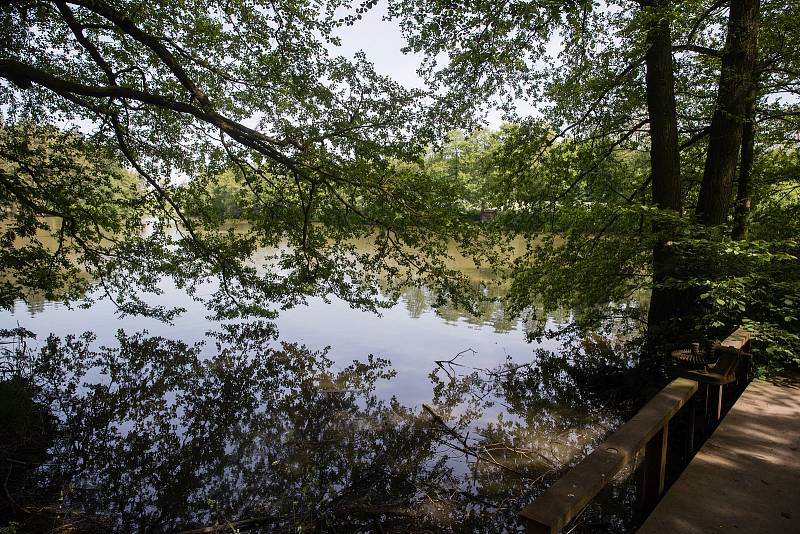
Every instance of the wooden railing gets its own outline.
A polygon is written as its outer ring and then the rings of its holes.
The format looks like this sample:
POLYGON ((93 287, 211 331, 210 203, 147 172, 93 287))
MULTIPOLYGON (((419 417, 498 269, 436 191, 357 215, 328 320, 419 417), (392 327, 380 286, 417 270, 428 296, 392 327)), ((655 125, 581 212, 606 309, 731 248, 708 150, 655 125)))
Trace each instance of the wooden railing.
MULTIPOLYGON (((638 413, 520 513, 527 526, 527 531, 532 534, 555 534, 569 523, 626 467, 635 467, 640 453, 644 451, 640 474, 639 498, 646 513, 652 510, 664 491, 670 422, 683 406, 689 402, 700 389, 705 401, 704 435, 709 435, 721 416, 723 407, 723 387, 727 384, 743 384, 749 371, 749 360, 743 352, 749 343, 750 335, 741 327, 723 341, 720 348, 720 357, 714 368, 691 373, 676 373, 682 376, 672 381, 644 406, 638 413)), ((690 430, 687 436, 689 452, 694 452, 694 437, 695 406, 690 406, 690 430)))

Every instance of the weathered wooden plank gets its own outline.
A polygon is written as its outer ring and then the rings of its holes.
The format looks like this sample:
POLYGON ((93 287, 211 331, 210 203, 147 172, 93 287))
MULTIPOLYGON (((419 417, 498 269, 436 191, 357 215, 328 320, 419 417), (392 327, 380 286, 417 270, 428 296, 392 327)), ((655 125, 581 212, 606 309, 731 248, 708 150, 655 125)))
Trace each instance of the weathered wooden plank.
POLYGON ((699 389, 696 381, 683 378, 679 378, 672 381, 655 396, 629 421, 614 433, 602 446, 608 448, 616 448, 628 458, 635 456, 655 434, 659 432, 667 423, 694 394, 699 389))
POLYGON ((800 396, 797 389, 800 381, 790 375, 785 383, 754 380, 747 388, 712 435, 663 498, 637 534, 744 534, 798 534, 800 527, 797 516, 800 509, 800 453, 800 396))
POLYGON ((524 509, 520 514, 524 519, 549 528, 554 532, 567 524, 618 474, 621 469, 632 462, 639 451, 666 426, 669 421, 697 390, 697 382, 679 377, 671 382, 643 407, 636 415, 562 478, 555 483, 542 495, 524 509))
POLYGON ((711 371, 692 369, 686 369, 676 368, 672 373, 673 375, 707 384, 724 385, 735 381, 736 379, 735 373, 722 374, 711 371))
POLYGON ((549 527, 555 532, 565 525, 591 501, 625 465, 625 459, 623 455, 615 451, 610 451, 602 447, 593 452, 555 483, 542 495, 522 511, 520 515, 524 518, 549 527))
POLYGON ((740 327, 720 343, 722 347, 727 347, 739 350, 743 349, 746 344, 750 341, 750 334, 744 327, 740 327))

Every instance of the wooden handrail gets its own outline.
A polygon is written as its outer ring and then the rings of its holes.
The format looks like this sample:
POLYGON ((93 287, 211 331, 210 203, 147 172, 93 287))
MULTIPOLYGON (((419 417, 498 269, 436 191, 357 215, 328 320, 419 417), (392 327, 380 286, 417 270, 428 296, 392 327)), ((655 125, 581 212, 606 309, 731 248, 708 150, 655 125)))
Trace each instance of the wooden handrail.
MULTIPOLYGON (((638 454, 644 449, 642 497, 646 507, 651 510, 664 490, 667 449, 667 441, 670 421, 698 390, 698 381, 687 378, 677 378, 671 382, 644 406, 638 413, 533 502, 523 509, 520 515, 526 522, 528 532, 532 534, 555 534, 579 514, 614 478, 622 469, 635 463, 638 454)), ((724 352, 740 353, 750 343, 750 334, 743 328, 739 328, 719 344, 724 352)), ((717 410, 721 408, 722 388, 720 384, 717 410)))
POLYGON ((751 337, 749 332, 742 327, 740 327, 719 344, 723 347, 739 350, 743 350, 745 346, 749 343, 751 337))
MULTIPOLYGON (((554 484, 542 495, 522 511, 520 515, 527 521, 529 533, 555 533, 569 522, 625 467, 634 462, 637 454, 655 439, 661 447, 651 452, 664 457, 666 434, 665 430, 670 420, 678 411, 697 391, 698 385, 696 381, 680 378, 671 382, 643 407, 636 415, 582 461, 554 484)), ((659 471, 658 483, 663 491, 663 466, 659 471)))

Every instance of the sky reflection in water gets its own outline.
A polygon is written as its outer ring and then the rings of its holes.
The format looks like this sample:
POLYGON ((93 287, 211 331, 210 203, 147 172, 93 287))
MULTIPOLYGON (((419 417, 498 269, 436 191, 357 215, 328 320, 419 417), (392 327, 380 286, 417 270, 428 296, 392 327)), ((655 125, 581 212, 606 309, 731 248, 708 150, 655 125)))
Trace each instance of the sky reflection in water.
POLYGON ((48 435, 49 456, 41 448, 13 453, 27 457, 10 472, 11 487, 25 508, 59 505, 43 520, 73 522, 80 530, 172 532, 221 522, 258 519, 243 525, 267 531, 415 531, 421 529, 471 531, 516 530, 516 513, 560 466, 581 455, 618 423, 629 399, 597 392, 597 377, 627 365, 608 354, 576 362, 570 355, 547 352, 558 348, 557 343, 527 344, 522 323, 505 319, 498 304, 486 309, 482 318, 469 317, 449 309, 438 315, 428 307, 423 290, 411 290, 381 317, 354 310, 341 301, 312 301, 309 306, 283 312, 277 321, 281 342, 271 341, 264 331, 232 331, 199 347, 191 346, 220 325, 206 321, 203 307, 168 287, 160 301, 186 307, 188 311, 171 325, 136 317, 116 318, 112 305, 104 301, 85 311, 48 303, 0 315, 0 328, 24 327, 40 335, 31 345, 46 350, 28 360, 28 371, 37 385, 29 394, 61 420, 48 435), (49 332, 60 337, 93 330, 97 339, 69 343, 43 340, 49 332), (66 498, 59 504, 55 497, 66 489, 66 498), (132 337, 114 337, 119 328, 132 337), (432 407, 434 415, 422 409, 423 402, 432 407))

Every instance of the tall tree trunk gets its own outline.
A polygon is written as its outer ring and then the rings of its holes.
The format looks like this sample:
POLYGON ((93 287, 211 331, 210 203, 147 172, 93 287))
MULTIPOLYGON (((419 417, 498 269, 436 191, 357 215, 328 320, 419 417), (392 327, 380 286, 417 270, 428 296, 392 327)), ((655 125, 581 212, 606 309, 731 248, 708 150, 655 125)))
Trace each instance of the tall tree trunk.
POLYGON ((727 37, 723 55, 716 107, 710 129, 709 144, 696 214, 699 221, 708 226, 718 225, 726 222, 730 209, 733 179, 736 171, 746 118, 746 107, 752 93, 753 75, 757 44, 757 20, 760 0, 731 0, 727 37))
POLYGON ((746 238, 749 212, 751 208, 750 179, 754 156, 755 126, 756 83, 753 83, 753 93, 747 103, 745 112, 747 119, 743 126, 742 144, 736 200, 734 208, 734 223, 732 231, 732 238, 736 240, 742 240, 746 238))
MULTIPOLYGON (((652 22, 647 35, 648 48, 645 59, 646 69, 646 88, 651 140, 650 158, 651 162, 653 202, 659 209, 679 214, 681 210, 681 188, 677 114, 674 89, 675 85, 670 22, 666 15, 670 0, 651 0, 645 8, 651 11, 649 18, 652 22)), ((648 319, 648 329, 651 339, 662 336, 666 328, 674 317, 679 303, 679 295, 675 288, 662 287, 663 283, 673 276, 676 267, 673 253, 668 244, 673 225, 656 221, 653 229, 657 237, 653 252, 653 276, 654 288, 652 293, 648 319)))

